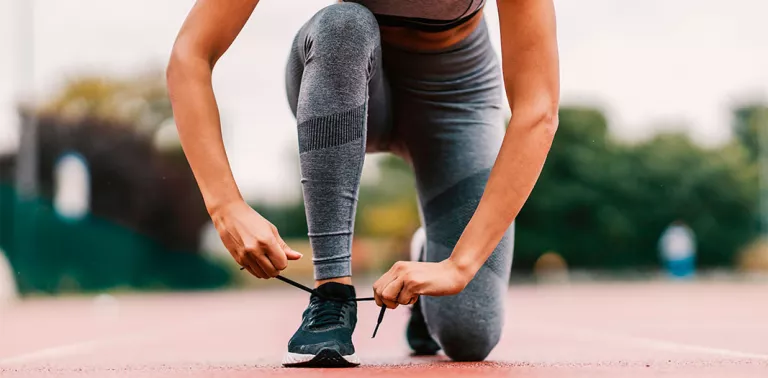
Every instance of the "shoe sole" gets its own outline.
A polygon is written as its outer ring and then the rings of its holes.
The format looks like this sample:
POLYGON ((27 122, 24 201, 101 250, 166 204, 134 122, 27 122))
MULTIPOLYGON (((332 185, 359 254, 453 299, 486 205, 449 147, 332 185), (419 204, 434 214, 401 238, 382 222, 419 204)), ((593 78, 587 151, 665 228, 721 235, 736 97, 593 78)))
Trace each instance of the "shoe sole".
POLYGON ((288 352, 284 357, 282 364, 286 367, 337 367, 341 368, 346 367, 354 367, 360 364, 359 358, 354 354, 343 356, 335 349, 321 349, 316 355, 310 354, 301 354, 288 352))

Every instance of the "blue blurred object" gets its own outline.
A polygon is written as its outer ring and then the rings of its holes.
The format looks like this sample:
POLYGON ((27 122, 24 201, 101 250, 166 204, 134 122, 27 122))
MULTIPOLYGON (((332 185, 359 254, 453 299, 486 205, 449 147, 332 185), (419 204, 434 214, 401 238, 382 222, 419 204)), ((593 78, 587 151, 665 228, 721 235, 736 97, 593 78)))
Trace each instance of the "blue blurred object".
POLYGON ((692 254, 690 257, 686 258, 673 260, 669 260, 665 262, 667 272, 671 277, 676 278, 690 278, 694 276, 695 270, 695 260, 692 254))
POLYGON ((672 223, 663 233, 659 241, 659 246, 662 263, 669 275, 675 278, 689 278, 693 276, 695 272, 695 257, 696 253, 695 236, 690 228, 684 223, 678 220, 672 223))

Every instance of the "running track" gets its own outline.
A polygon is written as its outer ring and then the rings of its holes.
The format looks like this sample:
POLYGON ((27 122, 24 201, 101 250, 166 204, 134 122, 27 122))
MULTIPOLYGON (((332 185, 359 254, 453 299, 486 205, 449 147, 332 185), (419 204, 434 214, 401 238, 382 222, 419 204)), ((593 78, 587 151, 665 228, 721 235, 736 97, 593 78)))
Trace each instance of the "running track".
MULTIPOLYGON (((378 311, 371 303, 361 304, 355 344, 365 365, 355 369, 337 370, 284 369, 278 365, 288 339, 298 324, 307 296, 298 290, 272 288, 252 291, 175 294, 124 295, 114 300, 89 298, 31 299, 0 311, 0 377, 230 377, 377 377, 397 375, 402 378, 415 377, 649 377, 768 377, 768 284, 764 283, 619 283, 514 286, 510 289, 507 325, 502 340, 486 363, 452 363, 443 358, 410 358, 402 335, 408 312, 403 308, 388 313, 376 339, 369 339, 378 311)), ((369 295, 367 287, 358 287, 359 295, 369 295)))

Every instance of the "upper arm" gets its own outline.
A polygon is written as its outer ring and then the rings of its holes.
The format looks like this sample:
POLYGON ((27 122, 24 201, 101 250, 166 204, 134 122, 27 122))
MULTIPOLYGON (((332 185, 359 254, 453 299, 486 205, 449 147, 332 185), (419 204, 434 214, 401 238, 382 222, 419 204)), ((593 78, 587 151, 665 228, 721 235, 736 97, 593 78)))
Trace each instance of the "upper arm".
POLYGON ((175 42, 171 60, 178 59, 204 59, 212 67, 229 47, 240 32, 252 13, 259 0, 197 0, 183 24, 175 42))
POLYGON ((547 112, 555 111, 559 100, 559 64, 554 6, 552 0, 497 0, 499 16, 504 80, 510 107, 514 110, 516 108, 531 108, 547 112))

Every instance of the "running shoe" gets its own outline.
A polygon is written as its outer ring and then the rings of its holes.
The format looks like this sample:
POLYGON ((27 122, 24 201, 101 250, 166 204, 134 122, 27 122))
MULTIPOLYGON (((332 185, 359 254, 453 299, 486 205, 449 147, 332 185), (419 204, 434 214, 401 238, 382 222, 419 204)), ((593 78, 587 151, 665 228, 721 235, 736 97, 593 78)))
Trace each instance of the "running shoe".
MULTIPOLYGON (((413 351, 413 355, 434 355, 441 349, 438 343, 433 339, 429 333, 421 307, 420 298, 413 305, 411 309, 411 316, 407 326, 406 337, 409 345, 413 351)), ((411 242, 411 251, 410 252, 412 261, 424 261, 424 247, 426 243, 426 234, 424 228, 419 228, 414 235, 411 242)))
POLYGON ((413 305, 411 312, 411 316, 407 326, 406 335, 408 343, 412 350, 414 356, 426 356, 435 355, 441 348, 429 333, 421 308, 420 298, 413 305))
POLYGON ((283 360, 283 365, 287 367, 352 367, 360 364, 351 339, 356 325, 357 317, 357 304, 355 300, 355 290, 353 286, 330 282, 319 286, 311 296, 309 304, 302 316, 302 322, 300 327, 289 341, 288 350, 283 360))

